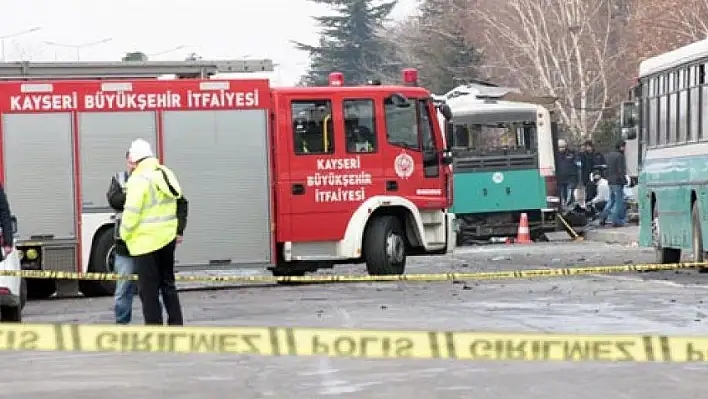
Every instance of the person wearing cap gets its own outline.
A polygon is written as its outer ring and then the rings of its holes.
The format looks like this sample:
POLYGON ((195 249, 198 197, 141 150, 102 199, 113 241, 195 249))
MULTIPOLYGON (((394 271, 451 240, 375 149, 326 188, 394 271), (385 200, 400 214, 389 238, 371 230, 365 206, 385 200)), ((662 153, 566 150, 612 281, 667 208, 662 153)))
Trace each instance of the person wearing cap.
POLYGON ((592 173, 592 183, 587 187, 592 187, 592 190, 588 190, 589 196, 591 196, 590 204, 591 204, 593 208, 601 212, 605 207, 610 198, 610 189, 607 180, 603 178, 599 169, 595 169, 592 173))
POLYGON ((175 174, 168 168, 161 164, 155 156, 149 143, 141 138, 132 142, 129 151, 129 161, 136 165, 126 184, 126 200, 119 230, 121 239, 125 240, 129 253, 134 259, 138 280, 139 296, 141 300, 145 325, 163 325, 162 307, 160 303, 160 295, 168 316, 168 325, 183 325, 183 317, 179 298, 175 283, 174 265, 176 244, 184 226, 178 219, 178 200, 183 199, 181 188, 175 174))
POLYGON ((556 171, 560 203, 564 207, 574 203, 574 193, 575 189, 578 184, 578 179, 580 159, 576 152, 568 149, 567 141, 563 139, 559 139, 557 143, 558 148, 557 161, 557 173, 556 171))
MULTIPOLYGON (((131 257, 125 242, 119 237, 119 229, 123 210, 126 199, 125 187, 128 179, 135 166, 129 159, 129 155, 126 151, 127 169, 113 176, 106 194, 109 205, 116 211, 115 219, 114 252, 115 256, 114 261, 114 269, 116 273, 122 276, 127 276, 132 275, 135 271, 132 257, 131 257)), ((135 281, 131 280, 117 280, 114 297, 115 301, 114 310, 117 324, 130 324, 132 317, 132 312, 133 296, 137 288, 135 281)))
POLYGON ((600 221, 601 227, 605 222, 609 216, 614 227, 621 227, 625 225, 625 208, 624 187, 627 183, 627 177, 626 162, 624 153, 625 149, 625 140, 619 140, 615 146, 616 150, 607 154, 606 159, 606 176, 610 189, 610 198, 601 214, 600 221))

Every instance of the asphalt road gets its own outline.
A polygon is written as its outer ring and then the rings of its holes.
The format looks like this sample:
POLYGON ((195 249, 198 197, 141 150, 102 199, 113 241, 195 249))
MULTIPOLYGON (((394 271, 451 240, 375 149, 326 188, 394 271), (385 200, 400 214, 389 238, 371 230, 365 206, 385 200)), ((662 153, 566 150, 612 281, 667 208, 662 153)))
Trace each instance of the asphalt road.
MULTIPOLYGON (((315 398, 335 396, 346 398, 397 398, 401 397, 503 399, 593 398, 699 398, 708 367, 701 365, 660 364, 540 363, 331 359, 326 358, 156 354, 89 354, 18 352, 0 354, 5 366, 0 381, 0 397, 121 399, 186 398, 315 398)), ((394 329, 466 329, 513 332, 641 333, 698 334, 708 331, 705 302, 708 298, 708 276, 689 271, 598 276, 594 275, 560 278, 474 282, 413 282, 336 284, 289 286, 247 286, 217 291, 186 291, 181 294, 187 323, 207 325, 262 325, 394 329)), ((523 246, 500 245, 459 249, 454 256, 411 259, 407 272, 480 271, 569 266, 650 263, 654 259, 650 251, 607 244, 556 242, 523 246)), ((112 298, 30 301, 24 315, 26 322, 112 323, 112 298)), ((340 268, 333 273, 363 273, 363 267, 340 268)), ((139 301, 135 301, 135 323, 141 323, 139 301)))

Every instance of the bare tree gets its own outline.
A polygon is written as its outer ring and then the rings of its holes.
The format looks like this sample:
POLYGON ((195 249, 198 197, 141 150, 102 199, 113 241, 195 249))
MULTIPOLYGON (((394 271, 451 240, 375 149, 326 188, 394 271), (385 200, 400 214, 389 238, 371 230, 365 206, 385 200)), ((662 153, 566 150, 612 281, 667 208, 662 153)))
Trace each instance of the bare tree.
POLYGON ((652 8, 656 11, 663 11, 658 15, 660 28, 666 33, 675 35, 680 42, 687 43, 704 39, 708 36, 708 0, 666 0, 658 1, 654 0, 655 5, 649 2, 649 6, 644 8, 652 8))
POLYGON ((500 75, 536 95, 550 95, 558 98, 556 107, 561 122, 577 134, 590 138, 602 121, 604 113, 615 106, 619 91, 613 78, 613 70, 622 56, 622 50, 613 33, 617 25, 615 0, 509 0, 503 1, 481 1, 477 8, 469 11, 482 23, 482 31, 478 29, 472 34, 485 43, 484 57, 494 74, 500 75))

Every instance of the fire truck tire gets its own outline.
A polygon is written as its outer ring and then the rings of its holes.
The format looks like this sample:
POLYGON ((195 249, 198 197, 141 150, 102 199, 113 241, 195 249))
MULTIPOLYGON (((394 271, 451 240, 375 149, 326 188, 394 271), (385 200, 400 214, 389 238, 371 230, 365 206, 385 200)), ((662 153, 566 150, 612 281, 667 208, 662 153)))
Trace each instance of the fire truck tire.
POLYGON ((56 281, 53 279, 30 279, 27 283, 27 294, 28 298, 33 299, 45 299, 51 297, 56 291, 56 281))
POLYGON ((396 275, 404 273, 406 261, 405 235, 402 224, 398 218, 394 216, 384 215, 386 216, 378 216, 371 220, 369 225, 365 232, 364 239, 364 254, 367 270, 370 275, 396 275))
MULTIPOLYGON (((114 247, 113 229, 105 229, 96 237, 95 245, 92 251, 89 263, 88 271, 96 273, 112 273, 111 258, 114 247)), ((80 281, 80 289, 84 296, 89 297, 93 297, 110 296, 114 294, 116 283, 115 281, 87 281, 80 281)))
POLYGON ((0 322, 22 322, 22 306, 2 306, 0 309, 0 322))
POLYGON ((27 280, 23 278, 24 279, 21 279, 20 293, 21 309, 24 309, 25 306, 27 301, 28 295, 27 280))

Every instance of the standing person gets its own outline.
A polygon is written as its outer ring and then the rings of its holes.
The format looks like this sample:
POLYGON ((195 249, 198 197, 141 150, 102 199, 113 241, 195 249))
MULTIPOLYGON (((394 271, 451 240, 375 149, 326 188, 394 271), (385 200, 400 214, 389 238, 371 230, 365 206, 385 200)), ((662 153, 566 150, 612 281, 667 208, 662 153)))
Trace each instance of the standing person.
POLYGON ((0 183, 0 226, 2 229, 2 253, 0 257, 0 261, 5 260, 3 259, 14 250, 14 236, 11 210, 3 185, 0 183))
POLYGON ((181 188, 174 173, 156 159, 149 143, 142 139, 136 139, 131 145, 128 159, 136 165, 127 183, 126 192, 126 199, 120 231, 120 237, 125 241, 130 253, 134 258, 138 279, 139 295, 142 303, 145 325, 163 324, 162 308, 159 299, 161 295, 168 318, 168 325, 183 325, 183 318, 181 306, 175 283, 174 267, 176 242, 181 240, 181 235, 184 223, 180 226, 177 215, 178 199, 182 198, 181 188))
POLYGON ((610 189, 610 199, 607 203, 601 215, 600 225, 603 225, 610 215, 613 227, 621 227, 625 225, 625 210, 624 187, 627 183, 626 166, 626 162, 624 153, 625 149, 625 140, 619 140, 616 145, 616 151, 610 152, 606 157, 607 168, 606 172, 606 176, 610 189))
POLYGON ((568 149, 566 140, 562 139, 558 139, 557 172, 557 179, 561 206, 568 206, 574 201, 573 197, 574 197, 573 193, 578 183, 578 177, 579 171, 577 163, 579 159, 577 155, 574 151, 568 149))
MULTIPOLYGON (((582 164, 581 171, 581 181, 586 187, 590 182, 591 176, 596 169, 600 170, 605 168, 605 159, 602 153, 595 151, 594 146, 591 140, 586 140, 583 145, 583 151, 581 154, 581 160, 582 164)), ((588 195, 589 199, 593 197, 588 195)))
MULTIPOLYGON (((116 174, 112 178, 106 195, 109 205, 116 211, 115 222, 114 249, 115 253, 114 268, 115 272, 122 276, 127 276, 135 274, 134 261, 131 257, 125 242, 120 238, 119 233, 122 215, 126 198, 126 194, 125 189, 127 181, 135 165, 130 160, 126 152, 127 170, 116 174)), ((132 311, 133 297, 137 287, 135 281, 129 280, 117 280, 114 297, 115 301, 114 311, 117 324, 129 324, 132 318, 132 311)))

